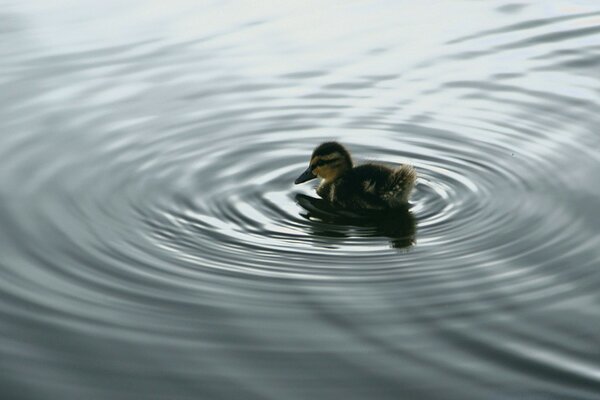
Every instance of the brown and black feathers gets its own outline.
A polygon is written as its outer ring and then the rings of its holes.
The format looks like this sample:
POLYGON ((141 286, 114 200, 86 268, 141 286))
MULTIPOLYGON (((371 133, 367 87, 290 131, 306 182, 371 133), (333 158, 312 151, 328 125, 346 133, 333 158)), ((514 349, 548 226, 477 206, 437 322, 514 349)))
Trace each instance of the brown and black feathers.
POLYGON ((321 182, 317 189, 319 196, 342 208, 358 210, 363 209, 390 209, 405 206, 416 181, 416 170, 411 165, 403 165, 397 168, 392 168, 378 164, 366 164, 354 167, 349 152, 340 144, 336 142, 327 142, 320 145, 314 150, 307 170, 295 182, 300 183, 317 177, 321 178, 321 182))

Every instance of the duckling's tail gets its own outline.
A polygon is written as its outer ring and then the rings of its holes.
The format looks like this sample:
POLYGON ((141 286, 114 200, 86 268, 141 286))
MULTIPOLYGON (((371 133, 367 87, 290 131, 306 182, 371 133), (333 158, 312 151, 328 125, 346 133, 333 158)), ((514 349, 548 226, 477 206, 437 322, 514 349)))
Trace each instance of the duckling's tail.
POLYGON ((399 205, 407 203, 411 192, 414 188, 417 176, 416 169, 411 165, 405 164, 396 169, 392 174, 388 191, 388 198, 391 205, 399 205))

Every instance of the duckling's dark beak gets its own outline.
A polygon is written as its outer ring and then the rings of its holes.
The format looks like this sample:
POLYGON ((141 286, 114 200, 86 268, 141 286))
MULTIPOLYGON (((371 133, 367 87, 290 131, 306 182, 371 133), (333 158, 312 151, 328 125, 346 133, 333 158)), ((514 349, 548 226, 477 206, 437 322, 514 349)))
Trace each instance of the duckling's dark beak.
POLYGON ((312 168, 309 166, 294 182, 295 184, 299 184, 308 181, 317 177, 312 171, 312 168))

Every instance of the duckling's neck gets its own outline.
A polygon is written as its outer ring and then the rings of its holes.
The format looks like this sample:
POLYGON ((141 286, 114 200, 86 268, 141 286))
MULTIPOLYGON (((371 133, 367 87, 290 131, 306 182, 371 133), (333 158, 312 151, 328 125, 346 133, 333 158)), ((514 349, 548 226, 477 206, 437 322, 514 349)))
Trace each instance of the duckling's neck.
POLYGON ((316 190, 318 195, 323 198, 332 201, 334 196, 335 188, 337 181, 345 175, 350 169, 345 169, 334 175, 328 176, 325 179, 323 176, 316 190))
POLYGON ((321 184, 330 184, 334 182, 344 176, 352 167, 347 168, 339 169, 329 174, 322 176, 319 177, 323 180, 321 180, 321 184))
POLYGON ((330 196, 331 191, 332 193, 332 181, 328 181, 323 179, 320 183, 316 190, 317 194, 322 198, 331 201, 330 196))

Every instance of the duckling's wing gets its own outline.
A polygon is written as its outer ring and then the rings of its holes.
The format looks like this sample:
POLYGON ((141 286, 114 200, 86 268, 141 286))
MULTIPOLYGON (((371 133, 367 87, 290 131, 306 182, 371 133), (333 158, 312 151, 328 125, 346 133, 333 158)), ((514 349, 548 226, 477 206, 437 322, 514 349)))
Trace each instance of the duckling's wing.
POLYGON ((345 208, 357 210, 365 209, 380 210, 387 208, 387 204, 381 197, 371 193, 359 189, 361 188, 356 188, 356 190, 352 190, 347 194, 341 193, 335 196, 335 201, 345 208))
POLYGON ((381 175, 379 170, 376 166, 364 165, 356 168, 336 186, 334 198, 336 202, 346 208, 357 209, 383 209, 387 208, 386 202, 381 195, 381 188, 385 179, 381 175))

